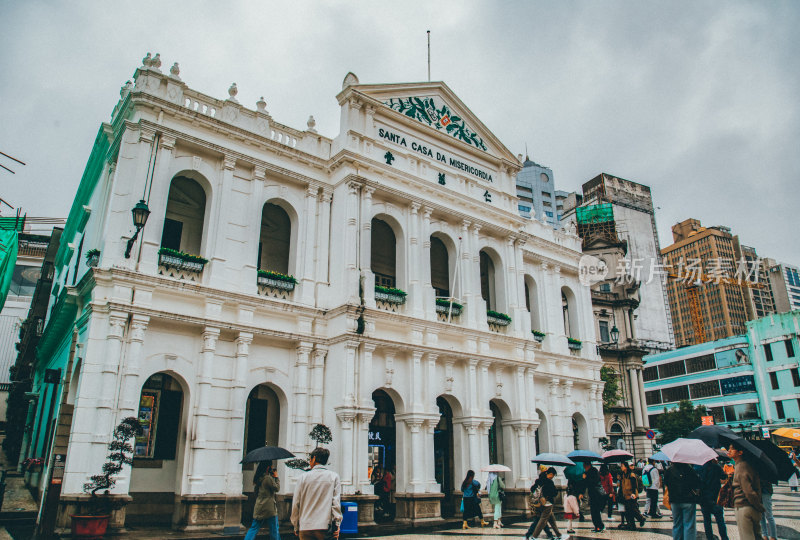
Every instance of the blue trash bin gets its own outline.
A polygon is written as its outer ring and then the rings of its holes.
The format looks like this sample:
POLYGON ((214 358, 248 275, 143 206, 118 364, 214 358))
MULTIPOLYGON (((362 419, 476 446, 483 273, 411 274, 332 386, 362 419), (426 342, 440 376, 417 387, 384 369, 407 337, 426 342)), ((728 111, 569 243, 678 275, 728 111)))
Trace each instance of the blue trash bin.
POLYGON ((340 528, 340 534, 358 534, 358 505, 354 502, 341 502, 341 508, 343 516, 342 522, 340 528))

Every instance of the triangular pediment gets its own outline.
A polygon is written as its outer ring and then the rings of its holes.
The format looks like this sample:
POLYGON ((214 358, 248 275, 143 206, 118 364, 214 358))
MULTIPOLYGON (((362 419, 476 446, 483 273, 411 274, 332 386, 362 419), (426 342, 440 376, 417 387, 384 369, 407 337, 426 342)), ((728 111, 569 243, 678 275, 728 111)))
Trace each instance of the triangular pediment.
POLYGON ((436 131, 473 148, 516 164, 518 160, 451 90, 444 82, 426 82, 420 83, 380 84, 373 85, 357 84, 350 86, 353 90, 377 101, 394 112, 414 120, 423 126, 436 131))

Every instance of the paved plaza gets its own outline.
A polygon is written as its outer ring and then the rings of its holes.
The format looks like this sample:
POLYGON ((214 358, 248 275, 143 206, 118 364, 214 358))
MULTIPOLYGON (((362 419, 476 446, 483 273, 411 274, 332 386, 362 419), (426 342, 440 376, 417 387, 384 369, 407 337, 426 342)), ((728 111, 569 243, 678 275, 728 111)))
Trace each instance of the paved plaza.
MULTIPOLYGON (((620 518, 616 513, 614 522, 606 522, 606 531, 599 533, 593 533, 591 520, 587 514, 585 522, 574 522, 575 533, 570 538, 634 540, 643 540, 647 538, 672 538, 672 524, 670 511, 662 507, 663 518, 659 520, 648 520, 644 527, 634 532, 616 529, 620 518)), ((523 539, 529 523, 522 522, 505 527, 501 530, 476 527, 465 530, 458 528, 449 529, 434 533, 422 534, 404 534, 379 537, 395 540, 430 540, 460 538, 511 539, 523 539)), ((773 509, 778 530, 778 538, 782 540, 800 540, 800 493, 791 493, 786 485, 777 488, 773 500, 773 509)), ((730 540, 739 540, 733 510, 726 510, 725 514, 728 533, 730 540)), ((704 539, 702 517, 698 511, 698 540, 704 539)), ((566 522, 562 520, 558 522, 563 535, 566 530, 566 522)), ((717 534, 716 524, 713 529, 717 534)), ((544 533, 539 538, 545 538, 544 533)), ((379 538, 377 535, 369 538, 379 538)))

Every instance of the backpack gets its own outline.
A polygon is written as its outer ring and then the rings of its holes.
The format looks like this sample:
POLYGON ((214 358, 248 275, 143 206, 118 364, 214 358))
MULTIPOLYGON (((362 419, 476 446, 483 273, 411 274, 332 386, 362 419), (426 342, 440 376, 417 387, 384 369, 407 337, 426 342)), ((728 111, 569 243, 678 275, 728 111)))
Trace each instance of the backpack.
POLYGON ((643 484, 642 475, 634 475, 636 479, 635 487, 637 494, 638 494, 642 492, 644 488, 643 484))
POLYGON ((650 474, 651 474, 653 469, 652 468, 647 471, 643 471, 642 474, 641 480, 644 487, 645 488, 650 488, 652 484, 652 482, 650 474))
POLYGON ((529 503, 532 509, 539 507, 543 504, 542 489, 543 485, 537 485, 531 492, 529 496, 529 503))

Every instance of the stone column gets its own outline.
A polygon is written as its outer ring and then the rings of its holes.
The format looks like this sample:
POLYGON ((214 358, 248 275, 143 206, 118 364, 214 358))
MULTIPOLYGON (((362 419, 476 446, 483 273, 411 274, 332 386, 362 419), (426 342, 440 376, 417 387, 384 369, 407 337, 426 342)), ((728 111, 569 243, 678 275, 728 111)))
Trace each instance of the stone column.
MULTIPOLYGON (((479 233, 481 226, 474 223, 470 231, 471 237, 472 258, 473 263, 470 270, 470 275, 473 289, 473 303, 476 307, 475 314, 475 320, 476 328, 481 330, 488 331, 488 323, 486 313, 488 307, 486 301, 482 299, 480 277, 480 244, 479 233)), ((498 293, 495 287, 495 295, 498 293)))
MULTIPOLYGON (((432 287, 431 278, 431 237, 430 226, 431 216, 433 209, 429 207, 424 207, 422 217, 422 261, 421 259, 422 277, 423 309, 425 318, 429 320, 436 320, 435 301, 435 292, 432 287)), ((451 295, 455 295, 453 288, 454 283, 450 283, 451 295)), ((454 264, 458 264, 457 260, 454 264)))
POLYGON ((468 387, 468 391, 467 393, 469 397, 468 405, 469 415, 474 416, 480 414, 479 399, 477 379, 477 373, 478 359, 469 359, 465 366, 467 371, 466 376, 468 387))
POLYGON ((563 429, 561 409, 561 401, 559 393, 560 380, 557 378, 552 378, 548 383, 548 387, 550 395, 549 403, 550 407, 550 422, 549 431, 552 444, 551 452, 567 454, 570 450, 569 447, 564 445, 563 438, 563 429))
POLYGON ((201 246, 201 255, 205 255, 209 262, 204 273, 208 273, 208 277, 203 280, 215 288, 229 288, 230 286, 225 266, 230 257, 228 250, 232 249, 226 239, 228 218, 225 214, 230 198, 231 187, 233 183, 233 174, 236 164, 236 157, 228 155, 223 158, 221 175, 215 187, 214 197, 210 201, 213 206, 210 211, 208 221, 204 223, 204 234, 201 246))
POLYGON ((520 488, 525 488, 530 486, 531 481, 529 469, 530 469, 530 460, 534 454, 528 451, 528 424, 521 423, 513 426, 515 435, 517 439, 519 458, 516 468, 515 474, 516 478, 515 487, 520 488))
POLYGON ((638 379, 635 368, 628 368, 630 393, 632 401, 631 405, 633 410, 635 427, 639 427, 643 425, 642 418, 642 410, 640 400, 640 394, 638 386, 638 379))
POLYGON ((309 380, 308 373, 309 359, 312 349, 312 344, 303 342, 300 342, 296 349, 296 357, 294 369, 293 408, 293 423, 294 433, 291 447, 291 451, 296 454, 305 452, 310 442, 307 436, 309 432, 308 422, 309 380))
POLYGON ((354 462, 354 439, 355 435, 354 431, 355 412, 351 409, 343 408, 337 411, 337 418, 339 419, 341 430, 341 476, 342 492, 346 494, 353 494, 355 491, 355 481, 353 468, 354 462))
POLYGON ((302 268, 297 269, 300 276, 300 302, 306 305, 313 306, 315 297, 315 257, 318 245, 316 221, 317 217, 317 204, 319 188, 311 185, 306 188, 304 214, 302 229, 305 233, 298 263, 302 263, 302 268))
POLYGON ((410 300, 409 306, 412 316, 419 318, 424 317, 424 301, 423 284, 424 278, 423 274, 424 270, 424 266, 422 260, 422 247, 420 239, 420 221, 419 210, 421 205, 413 201, 409 207, 410 210, 408 222, 409 238, 408 236, 407 251, 408 254, 406 264, 410 300))
MULTIPOLYGON (((140 233, 141 251, 141 257, 139 261, 139 268, 143 273, 155 274, 158 266, 158 251, 161 245, 161 241, 168 197, 170 178, 168 177, 176 141, 173 137, 161 133, 156 167, 152 174, 153 181, 152 186, 147 188, 147 202, 152 214, 147 224, 140 233), (166 189, 160 188, 166 184, 166 189)), ((137 174, 136 179, 145 178, 145 183, 150 181, 146 177, 151 139, 145 140, 148 136, 143 132, 140 141, 140 150, 139 165, 143 169, 137 174)), ((139 246, 135 244, 131 254, 131 260, 136 260, 139 246)), ((133 205, 140 198, 142 193, 135 191, 133 205)))
POLYGON ((480 414, 491 415, 489 403, 490 399, 489 386, 489 367, 491 364, 488 360, 484 360, 478 363, 480 370, 479 404, 479 410, 480 414))
POLYGON ((330 216, 331 212, 332 193, 324 188, 320 194, 319 217, 317 224, 317 231, 316 238, 318 239, 315 277, 317 282, 324 283, 328 283, 330 280, 328 264, 330 247, 328 235, 331 224, 330 216))
POLYGON ((536 411, 536 390, 534 380, 534 376, 535 368, 530 367, 525 369, 527 406, 528 418, 537 419, 538 421, 538 414, 536 411))
POLYGON ((518 310, 519 306, 518 297, 518 285, 516 259, 514 247, 515 239, 512 235, 506 238, 505 255, 506 265, 507 269, 504 280, 507 284, 505 288, 506 308, 508 313, 512 318, 513 327, 519 334, 521 326, 518 310))
POLYGON ((355 442, 356 446, 355 476, 356 490, 366 495, 373 494, 374 492, 368 472, 368 446, 369 426, 374 414, 374 408, 371 412, 362 410, 357 416, 355 420, 357 424, 357 430, 355 442))
POLYGON ((644 388, 643 373, 641 367, 636 369, 638 388, 640 395, 640 402, 642 413, 642 426, 646 428, 649 426, 649 417, 648 413, 647 408, 646 396, 644 388))
POLYGON ((409 374, 412 400, 408 407, 409 412, 423 412, 425 409, 425 401, 423 397, 424 376, 422 366, 422 358, 424 353, 420 351, 412 351, 411 356, 410 369, 411 373, 409 374))
MULTIPOLYGON (((360 238, 358 227, 359 205, 359 196, 360 184, 356 182, 349 182, 347 186, 346 217, 346 230, 344 246, 345 252, 345 289, 347 302, 353 304, 360 304, 359 287, 360 274, 359 269, 359 250, 358 245, 360 238)), ((371 287, 366 287, 365 292, 365 297, 370 293, 371 287)), ((374 290, 371 297, 374 307, 374 290)))
POLYGON ((197 378, 197 385, 198 389, 195 410, 195 431, 192 443, 192 455, 188 494, 205 494, 204 482, 205 478, 203 474, 204 467, 205 451, 208 445, 208 422, 210 414, 210 406, 211 390, 216 347, 220 332, 220 328, 205 327, 202 335, 203 343, 201 363, 197 378))
POLYGON ((311 381, 312 379, 311 392, 311 408, 310 415, 314 424, 323 423, 323 410, 324 372, 327 353, 327 349, 316 348, 313 352, 313 363, 311 381))
POLYGON ((409 418, 404 421, 410 430, 411 438, 411 445, 412 455, 416 457, 410 462, 410 476, 409 491, 413 493, 425 493, 424 462, 424 443, 421 431, 423 420, 415 418, 409 418))
POLYGON ((246 396, 246 384, 248 368, 249 347, 253 339, 253 333, 239 332, 235 341, 236 353, 233 377, 229 397, 229 408, 231 416, 229 424, 228 439, 228 461, 225 493, 232 496, 240 495, 242 491, 242 475, 240 461, 242 457, 244 445, 246 396))
POLYGON ((424 452, 426 457, 425 461, 424 476, 427 479, 426 484, 426 492, 431 493, 437 493, 441 492, 441 486, 436 482, 435 473, 435 462, 434 458, 435 448, 435 430, 438 423, 438 418, 430 418, 423 423, 423 428, 425 436, 425 447, 424 452))
POLYGON ((144 336, 150 317, 143 315, 135 314, 132 318, 130 329, 128 351, 123 370, 123 380, 119 406, 119 410, 118 421, 131 416, 138 417, 138 411, 141 385, 140 376, 140 366, 144 336))
POLYGON ((369 186, 363 186, 361 189, 361 207, 360 214, 361 224, 359 241, 360 245, 360 257, 359 266, 363 283, 365 304, 368 307, 375 307, 374 293, 375 281, 375 276, 371 269, 371 236, 372 196, 375 189, 369 186))
POLYGON ((354 341, 345 343, 345 375, 344 379, 345 381, 343 401, 346 406, 354 406, 356 403, 356 390, 354 386, 354 377, 356 362, 358 343, 354 341))
MULTIPOLYGON (((573 416, 574 413, 571 406, 571 392, 573 385, 573 381, 569 380, 562 381, 561 403, 562 417, 564 428, 563 432, 568 441, 565 448, 571 448, 574 443, 572 424, 573 416)), ((587 419, 587 430, 591 424, 587 419)), ((591 418, 591 414, 587 414, 588 417, 591 418)))
MULTIPOLYGON (((101 440, 96 442, 107 443, 114 428, 113 424, 114 418, 113 414, 115 393, 117 386, 117 378, 123 359, 123 338, 128 319, 128 313, 114 311, 109 314, 109 325, 106 340, 106 354, 101 367, 102 373, 101 377, 102 383, 101 387, 97 389, 97 421, 95 425, 96 433, 102 434, 101 440)), ((86 364, 83 368, 84 373, 88 372, 86 364)), ((138 399, 136 404, 138 417, 138 399)))
POLYGON ((476 421, 468 421, 463 424, 467 434, 469 453, 469 468, 476 472, 480 470, 481 456, 479 446, 479 437, 478 430, 480 426, 480 423, 476 421))

